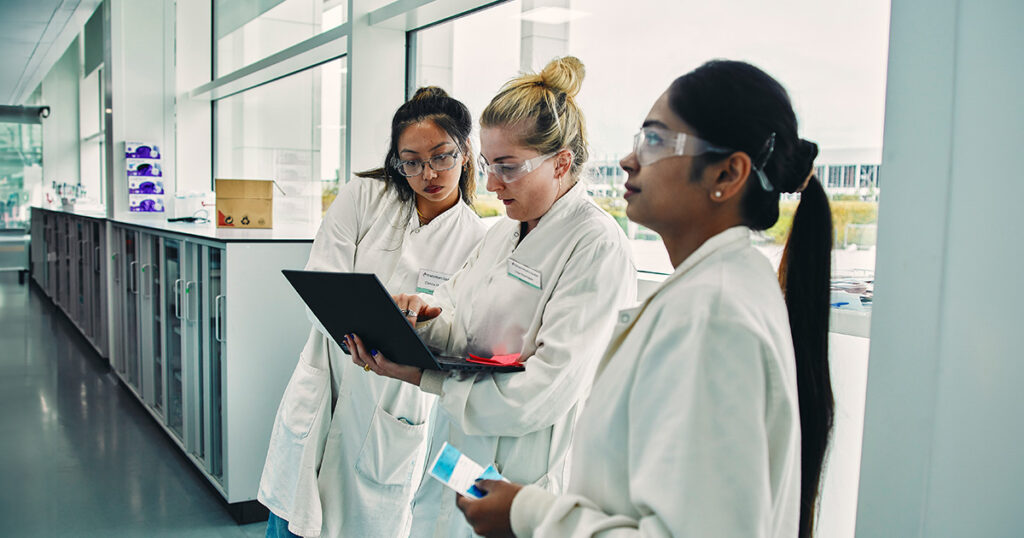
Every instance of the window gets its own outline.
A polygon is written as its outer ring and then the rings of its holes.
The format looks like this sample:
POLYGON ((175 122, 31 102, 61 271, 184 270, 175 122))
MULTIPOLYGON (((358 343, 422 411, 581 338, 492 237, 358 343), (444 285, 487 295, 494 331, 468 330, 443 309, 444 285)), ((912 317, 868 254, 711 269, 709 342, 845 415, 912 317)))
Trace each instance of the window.
POLYGON ((42 132, 41 125, 37 123, 13 123, 1 122, 0 127, 0 229, 9 228, 28 228, 28 208, 31 203, 39 204, 38 196, 42 181, 42 132))
POLYGON ((252 1, 214 0, 214 35, 216 76, 219 77, 255 62, 332 28, 339 26, 347 20, 347 0, 256 0, 252 1))
POLYGON ((274 197, 274 223, 317 223, 337 192, 337 183, 345 161, 345 96, 346 58, 339 58, 326 63, 219 100, 215 101, 215 177, 226 179, 273 179, 279 188, 274 197))
POLYGON ((103 99, 103 67, 95 69, 81 80, 79 87, 79 133, 81 138, 80 145, 80 184, 84 189, 84 197, 78 201, 79 207, 102 207, 105 203, 105 177, 103 99))
MULTIPOLYGON (((579 98, 587 118, 591 145, 590 194, 620 222, 634 245, 634 254, 640 270, 667 273, 674 270, 656 234, 625 219, 621 185, 626 178, 616 163, 631 150, 631 138, 655 100, 674 78, 712 58, 729 58, 748 61, 763 68, 786 85, 798 113, 802 136, 820 144, 817 172, 832 197, 837 233, 836 276, 871 274, 874 267, 873 241, 850 242, 843 247, 842 235, 849 224, 851 239, 857 226, 874 226, 877 210, 877 177, 870 197, 861 192, 872 189, 862 185, 864 168, 876 170, 880 161, 888 35, 888 2, 877 0, 856 4, 799 0, 793 3, 742 3, 743 17, 736 17, 737 3, 635 2, 627 9, 614 0, 562 0, 557 7, 534 7, 534 3, 514 0, 412 33, 414 48, 409 78, 417 85, 439 85, 467 104, 475 118, 504 82, 524 70, 539 71, 551 57, 571 54, 581 58, 588 71, 579 98), (729 20, 740 26, 724 34, 708 20, 729 20)), ((760 237, 758 246, 777 264, 798 197, 787 197, 782 200, 780 224, 760 237)), ((477 210, 482 214, 497 214, 502 210, 483 193, 477 210)))

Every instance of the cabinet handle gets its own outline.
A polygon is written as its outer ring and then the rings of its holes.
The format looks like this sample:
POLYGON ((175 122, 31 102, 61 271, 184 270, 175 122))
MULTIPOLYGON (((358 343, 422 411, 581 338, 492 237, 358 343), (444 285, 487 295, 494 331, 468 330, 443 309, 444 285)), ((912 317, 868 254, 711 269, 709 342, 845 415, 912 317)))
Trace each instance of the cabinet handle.
POLYGON ((175 306, 175 316, 178 320, 182 320, 180 304, 180 299, 181 295, 180 288, 180 284, 184 281, 181 279, 176 279, 173 286, 175 298, 174 304, 175 306))
POLYGON ((130 278, 129 285, 129 292, 133 294, 138 295, 138 278, 134 269, 135 266, 137 266, 138 262, 137 260, 130 262, 129 267, 130 278))
POLYGON ((99 259, 100 255, 100 246, 96 246, 94 249, 94 259, 93 257, 94 272, 98 274, 101 272, 101 268, 99 259))
MULTIPOLYGON (((150 299, 153 295, 154 281, 151 277, 150 281, 149 292, 148 296, 145 292, 145 288, 143 288, 143 298, 150 299)), ((143 264, 141 267, 144 274, 146 267, 153 267, 153 264, 143 264)), ((151 276, 153 273, 151 270, 151 276)))
POLYGON ((221 300, 225 299, 225 295, 217 295, 214 300, 215 310, 215 338, 217 342, 223 343, 224 341, 221 328, 222 320, 221 300))
POLYGON ((121 283, 121 273, 119 269, 119 264, 117 263, 118 253, 114 252, 111 257, 113 263, 114 275, 114 283, 121 283))
POLYGON ((191 308, 190 304, 196 301, 189 301, 189 296, 195 294, 191 292, 194 290, 196 282, 194 281, 190 281, 185 283, 185 317, 186 321, 197 321, 191 315, 192 308, 191 308))

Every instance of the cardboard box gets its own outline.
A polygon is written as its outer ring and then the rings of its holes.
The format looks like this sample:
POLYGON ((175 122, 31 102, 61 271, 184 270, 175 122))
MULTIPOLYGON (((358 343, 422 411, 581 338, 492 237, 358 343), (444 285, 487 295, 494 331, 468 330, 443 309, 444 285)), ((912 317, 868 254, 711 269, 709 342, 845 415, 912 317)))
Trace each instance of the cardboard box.
POLYGON ((217 227, 244 228, 272 228, 273 198, 273 182, 268 180, 235 180, 215 179, 217 222, 217 227))

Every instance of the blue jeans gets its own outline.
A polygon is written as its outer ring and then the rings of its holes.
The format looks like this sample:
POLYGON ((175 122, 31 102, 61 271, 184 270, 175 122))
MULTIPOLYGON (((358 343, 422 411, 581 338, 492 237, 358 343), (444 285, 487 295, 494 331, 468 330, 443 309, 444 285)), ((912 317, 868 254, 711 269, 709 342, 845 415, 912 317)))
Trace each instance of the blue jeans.
POLYGON ((266 538, 302 538, 288 531, 288 522, 274 514, 273 512, 270 512, 266 534, 266 538))

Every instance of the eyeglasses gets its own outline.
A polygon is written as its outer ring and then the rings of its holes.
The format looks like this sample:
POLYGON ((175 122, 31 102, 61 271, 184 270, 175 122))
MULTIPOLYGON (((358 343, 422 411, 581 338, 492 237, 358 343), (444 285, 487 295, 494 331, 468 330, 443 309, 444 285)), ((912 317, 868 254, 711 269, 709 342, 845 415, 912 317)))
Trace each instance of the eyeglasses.
POLYGON ((544 162, 558 153, 554 152, 523 161, 521 164, 503 163, 489 164, 482 155, 478 156, 478 167, 486 174, 493 174, 505 183, 511 183, 525 176, 540 166, 544 162))
POLYGON ((649 126, 641 128, 634 138, 633 150, 641 166, 647 166, 668 157, 685 155, 696 156, 707 152, 724 153, 731 153, 735 150, 712 144, 693 135, 673 131, 657 127, 649 126))
POLYGON ((411 161, 395 160, 395 166, 401 175, 408 177, 412 177, 417 176, 423 173, 425 164, 429 165, 432 170, 436 172, 440 172, 452 169, 456 166, 459 151, 453 151, 436 155, 425 161, 411 161))

